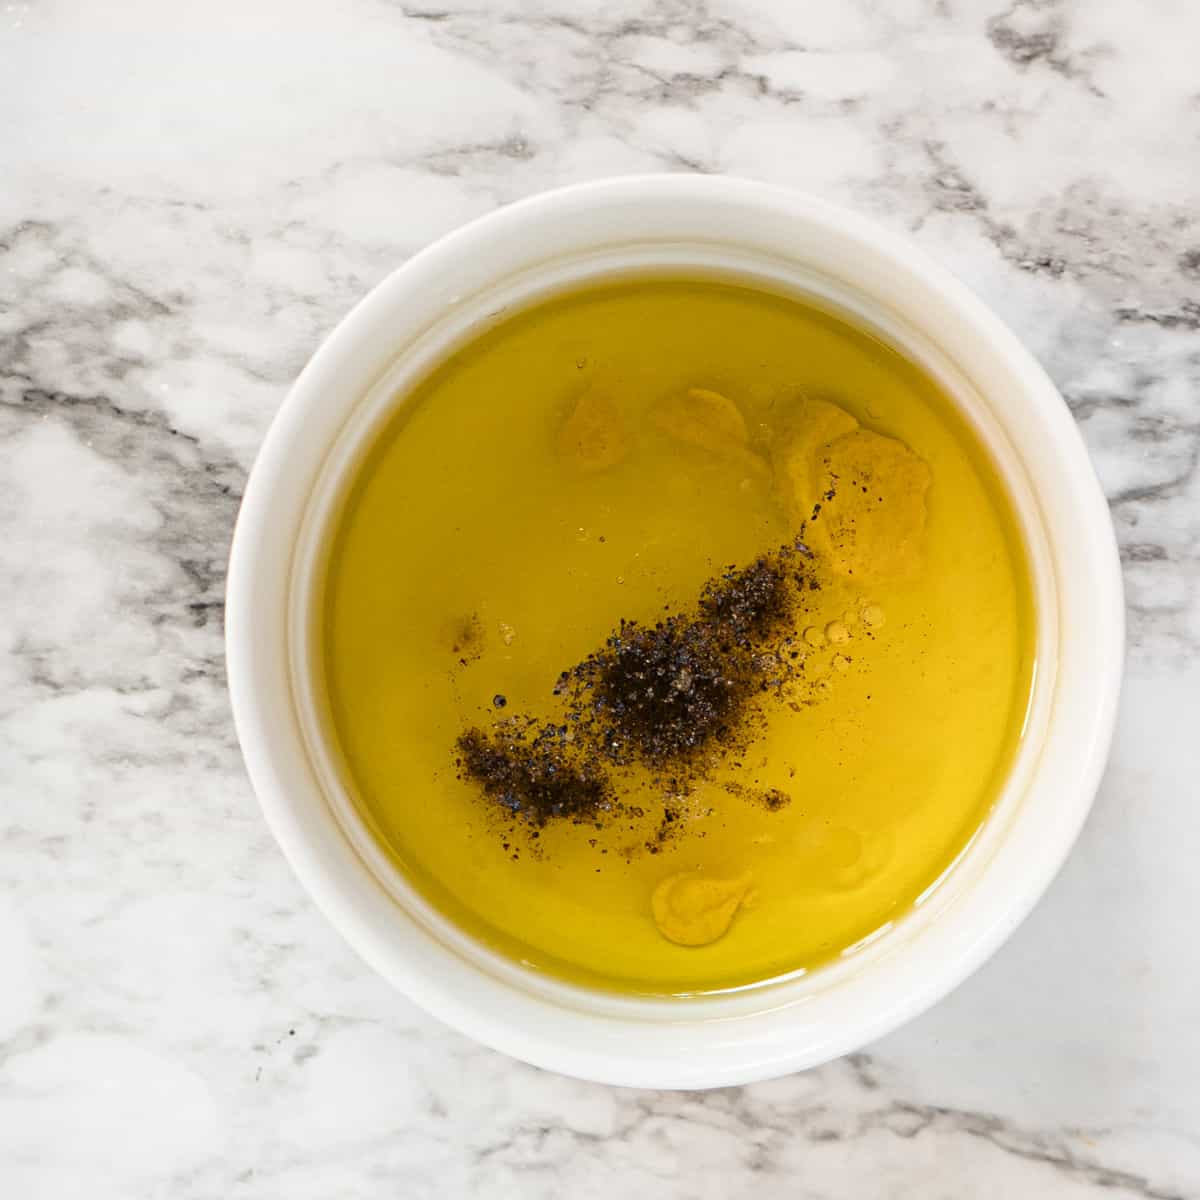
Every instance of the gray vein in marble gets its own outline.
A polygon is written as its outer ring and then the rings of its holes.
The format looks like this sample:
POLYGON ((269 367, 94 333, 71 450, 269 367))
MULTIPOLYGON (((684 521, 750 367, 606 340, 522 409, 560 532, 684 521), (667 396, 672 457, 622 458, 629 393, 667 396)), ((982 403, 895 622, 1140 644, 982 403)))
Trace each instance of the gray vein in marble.
POLYGON ((1095 50, 1076 57, 1065 51, 1063 44, 1065 27, 1063 0, 1014 0, 1007 10, 988 19, 985 26, 989 40, 996 49, 1020 69, 1042 64, 1066 79, 1081 82, 1096 96, 1104 98, 1104 93, 1090 78, 1083 60, 1094 56, 1095 50))

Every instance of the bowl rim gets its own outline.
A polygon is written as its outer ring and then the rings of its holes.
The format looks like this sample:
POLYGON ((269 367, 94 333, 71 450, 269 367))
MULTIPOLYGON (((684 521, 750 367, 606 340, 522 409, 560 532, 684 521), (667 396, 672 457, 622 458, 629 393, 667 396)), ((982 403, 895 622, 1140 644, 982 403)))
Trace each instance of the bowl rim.
POLYGON ((789 190, 729 177, 654 174, 595 181, 542 193, 479 218, 428 247, 388 276, 334 329, 301 373, 272 422, 249 477, 233 538, 226 596, 226 656, 234 720, 251 782, 272 832, 307 892, 364 959, 424 1008, 471 1037, 533 1064, 596 1081, 641 1086, 706 1087, 748 1082, 811 1066, 859 1048, 928 1008, 982 964, 1028 914, 1062 865, 1090 809, 1111 741, 1123 666, 1124 608, 1119 562, 1111 519, 1077 427, 1051 380, 1005 325, 962 284, 906 240, 847 210, 789 190), (821 989, 767 1010, 741 1014, 716 1002, 664 1026, 633 1004, 617 1012, 572 1007, 481 970, 396 908, 348 840, 314 816, 314 777, 290 712, 296 701, 278 631, 262 628, 261 613, 290 588, 300 521, 280 533, 281 513, 298 512, 291 464, 301 452, 326 455, 346 415, 361 401, 362 389, 331 406, 339 380, 374 363, 373 378, 381 376, 388 321, 426 299, 434 279, 446 284, 428 303, 432 313, 459 304, 472 288, 457 281, 464 263, 495 239, 526 242, 566 221, 645 205, 707 206, 712 219, 768 215, 800 232, 846 239, 872 265, 913 285, 915 297, 940 307, 943 322, 977 342, 1018 389, 1046 444, 1035 463, 1022 456, 1035 492, 1057 497, 1045 520, 1059 530, 1052 549, 1069 557, 1059 599, 1059 633, 1072 649, 1067 677, 1053 682, 1061 762, 1040 758, 1029 791, 1050 775, 1056 788, 1038 813, 1038 837, 1024 837, 1023 869, 1008 889, 971 909, 956 937, 938 936, 938 917, 929 917, 923 950, 909 963, 883 951, 872 987, 853 997, 854 974, 840 984, 842 1004, 821 989))

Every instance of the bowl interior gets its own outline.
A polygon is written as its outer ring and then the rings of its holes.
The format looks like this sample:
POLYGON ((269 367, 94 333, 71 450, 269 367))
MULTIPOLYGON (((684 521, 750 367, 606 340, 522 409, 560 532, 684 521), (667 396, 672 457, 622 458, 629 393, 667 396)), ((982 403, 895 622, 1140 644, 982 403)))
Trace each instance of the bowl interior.
MULTIPOLYGON (((1022 742, 1009 777, 981 829, 956 862, 987 853, 987 832, 1018 800, 1036 755, 1049 711, 1057 643, 1056 594, 1047 541, 1031 483, 1015 451, 976 388, 920 329, 829 275, 701 243, 627 245, 543 264, 466 299, 422 333, 353 408, 322 468, 301 526, 291 584, 289 631, 293 692, 309 758, 346 839, 395 903, 446 946, 494 974, 560 1002, 583 1004, 593 1011, 641 1011, 652 1019, 678 1020, 680 1004, 730 1009, 729 997, 632 998, 562 982, 529 969, 468 937, 426 901, 377 844, 348 795, 327 721, 322 718, 319 589, 336 520, 362 459, 416 384, 451 352, 509 315, 563 290, 631 278, 702 277, 762 288, 821 305, 887 341, 937 381, 967 419, 996 464, 1018 518, 1033 584, 1036 619, 1036 666, 1022 742)), ((781 991, 793 998, 826 984, 830 963, 814 972, 798 972, 760 985, 736 1001, 745 1012, 778 1003, 781 991)), ((908 930, 909 912, 842 953, 843 972, 857 969, 859 956, 887 954, 890 941, 908 930)), ((950 868, 921 895, 915 908, 922 908, 958 874, 950 868)))

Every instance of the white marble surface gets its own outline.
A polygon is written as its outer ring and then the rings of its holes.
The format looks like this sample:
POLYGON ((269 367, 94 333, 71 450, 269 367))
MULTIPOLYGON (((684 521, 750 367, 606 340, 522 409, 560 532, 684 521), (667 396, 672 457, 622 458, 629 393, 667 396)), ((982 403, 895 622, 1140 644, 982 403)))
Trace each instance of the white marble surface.
POLYGON ((606 1197, 1200 1197, 1200 736, 1200 10, 1193 0, 230 0, 170 5, 153 0, 0 1, 0 1105, 0 1195, 7 1198, 606 1197), (1047 365, 1077 414, 1111 501, 1124 555, 1131 623, 1130 673, 1112 765, 1081 843, 1045 902, 993 962, 932 1013, 853 1060, 773 1083, 703 1095, 630 1093, 553 1078, 470 1044, 414 1009, 356 961, 300 892, 263 826, 239 762, 222 677, 221 598, 228 539, 247 468, 286 387, 324 332, 375 282, 433 236, 500 203, 567 180, 638 170, 730 171, 800 185, 910 232, 1002 312, 1047 365))

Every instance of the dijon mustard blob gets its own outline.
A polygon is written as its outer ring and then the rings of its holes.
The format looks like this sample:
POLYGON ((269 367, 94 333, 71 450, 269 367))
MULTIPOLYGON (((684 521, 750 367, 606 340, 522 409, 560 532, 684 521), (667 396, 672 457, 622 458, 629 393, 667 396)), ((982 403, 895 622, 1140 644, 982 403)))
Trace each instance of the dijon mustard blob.
POLYGON ((664 399, 652 412, 652 421, 658 429, 681 443, 725 460, 748 475, 761 476, 770 473, 766 461, 752 448, 745 418, 735 403, 722 393, 706 388, 692 387, 664 399))
POLYGON ((467 935, 535 971, 624 993, 671 995, 747 986, 829 961, 902 913, 942 874, 987 814, 1017 746, 1033 663, 1033 623, 1025 556, 1009 501, 983 448, 933 381, 876 337, 808 303, 725 280, 641 278, 564 292, 505 318, 446 359, 408 393, 355 472, 329 533, 317 641, 329 740, 357 812, 408 883, 467 935))
POLYGON ((651 901, 654 920, 659 931, 667 940, 682 946, 705 946, 725 935, 750 887, 750 874, 727 878, 685 873, 669 875, 654 890, 651 901))
POLYGON ((589 474, 606 470, 619 464, 628 454, 630 443, 622 412, 612 397, 601 385, 587 386, 572 402, 568 415, 559 428, 556 439, 558 452, 563 461, 580 472, 589 474))
POLYGON ((822 551, 833 570, 861 581, 900 575, 912 576, 920 570, 926 516, 925 497, 932 478, 927 464, 900 441, 861 428, 825 444, 819 452, 817 495, 825 497, 819 520, 813 520, 814 547, 822 551))
POLYGON ((803 525, 812 517, 813 511, 825 497, 826 489, 820 464, 821 451, 831 442, 860 428, 857 419, 843 407, 826 400, 800 396, 782 398, 779 403, 778 432, 773 441, 773 458, 780 497, 793 524, 803 525))

